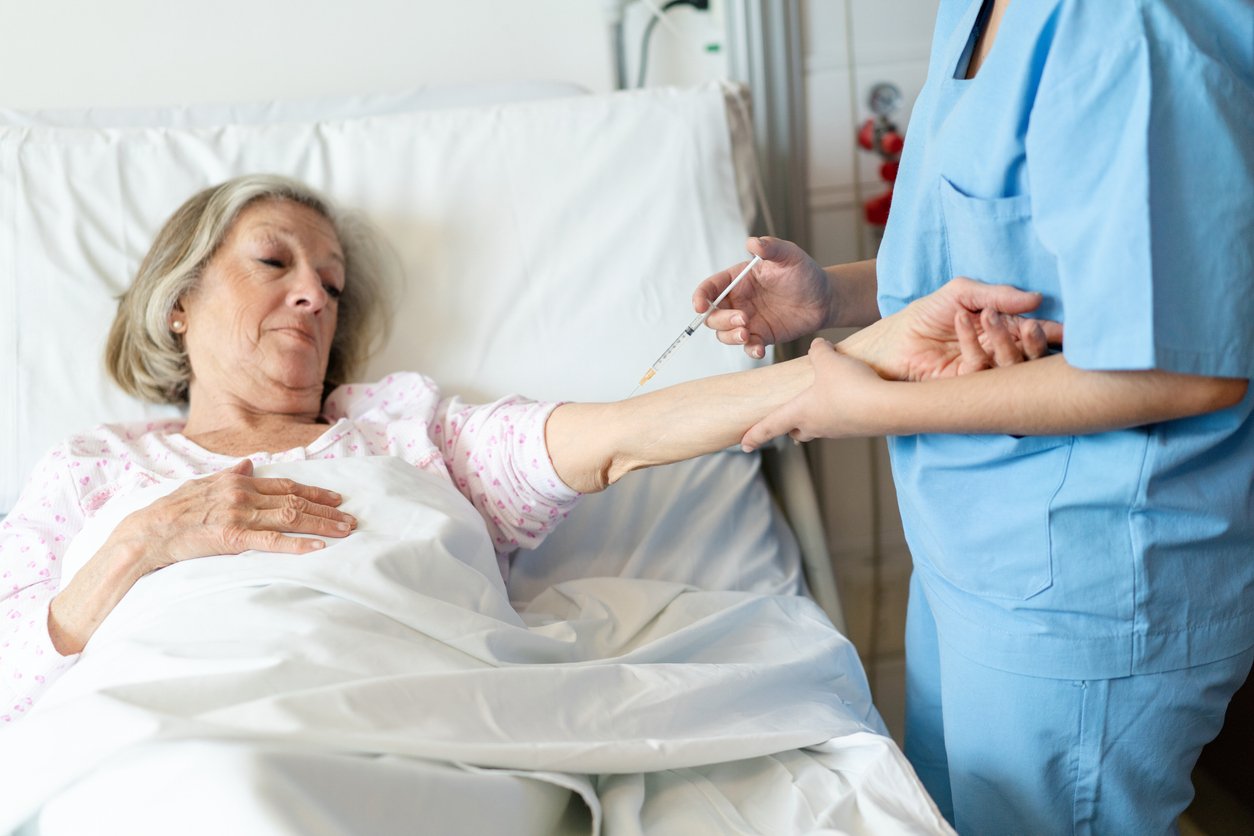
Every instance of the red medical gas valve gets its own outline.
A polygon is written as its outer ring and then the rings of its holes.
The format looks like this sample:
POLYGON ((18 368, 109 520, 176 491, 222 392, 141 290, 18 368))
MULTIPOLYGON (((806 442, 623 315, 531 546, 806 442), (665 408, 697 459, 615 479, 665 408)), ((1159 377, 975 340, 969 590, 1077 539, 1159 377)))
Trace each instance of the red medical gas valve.
POLYGON ((875 119, 867 119, 862 125, 857 134, 857 141, 860 147, 866 150, 875 150, 877 135, 875 119))
POLYGON ((904 139, 897 129, 895 124, 885 116, 867 119, 861 126, 857 134, 857 143, 863 149, 874 152, 887 159, 899 156, 904 146, 904 139))
POLYGON ((891 204, 893 185, 897 179, 900 156, 904 147, 904 136, 890 117, 900 104, 901 93, 893 84, 881 83, 873 86, 869 99, 869 105, 875 116, 864 121, 858 129, 856 140, 860 147, 880 156, 879 176, 888 184, 887 190, 865 201, 863 205, 865 219, 870 225, 881 226, 886 225, 891 204))
POLYGON ((864 213, 866 221, 870 224, 880 226, 886 225, 892 200, 892 191, 890 190, 865 201, 864 206, 864 213))

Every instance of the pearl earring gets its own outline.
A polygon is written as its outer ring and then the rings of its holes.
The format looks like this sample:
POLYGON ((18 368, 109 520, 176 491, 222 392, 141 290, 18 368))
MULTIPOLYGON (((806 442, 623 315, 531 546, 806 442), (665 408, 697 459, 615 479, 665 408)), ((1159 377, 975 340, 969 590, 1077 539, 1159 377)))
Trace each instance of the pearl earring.
POLYGON ((185 328, 185 323, 181 320, 174 320, 171 324, 171 329, 176 333, 182 333, 185 328))

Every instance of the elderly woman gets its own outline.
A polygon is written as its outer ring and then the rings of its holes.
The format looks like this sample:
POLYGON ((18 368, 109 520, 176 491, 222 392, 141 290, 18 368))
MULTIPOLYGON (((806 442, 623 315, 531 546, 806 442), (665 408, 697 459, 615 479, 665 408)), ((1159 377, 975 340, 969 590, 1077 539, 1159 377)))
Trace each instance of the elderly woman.
MULTIPOLYGON (((272 176, 247 176, 204 190, 180 207, 162 229, 120 304, 107 347, 108 370, 126 392, 149 401, 187 405, 186 420, 135 426, 101 426, 67 440, 45 457, 3 527, 0 553, 6 588, 0 652, 0 723, 18 720, 57 676, 70 667, 101 624, 142 577, 184 560, 247 551, 308 555, 353 532, 358 523, 333 490, 288 479, 253 477, 254 466, 301 460, 393 456, 450 484, 476 508, 499 553, 537 545, 583 493, 602 490, 633 469, 681 460, 735 444, 745 430, 811 384, 810 362, 798 361, 686 384, 620 403, 544 405, 513 397, 478 407, 441 395, 432 381, 413 373, 396 374, 371 385, 351 384, 373 340, 387 331, 387 296, 381 251, 359 225, 298 183, 272 176), (69 577, 62 576, 67 548, 90 516, 132 490, 168 480, 184 480, 178 488, 125 517, 69 577)), ((1038 352, 1016 328, 988 327, 982 344, 954 332, 955 312, 993 307, 1023 313, 1039 298, 1007 288, 959 282, 840 347, 893 378, 954 374, 1038 352)))

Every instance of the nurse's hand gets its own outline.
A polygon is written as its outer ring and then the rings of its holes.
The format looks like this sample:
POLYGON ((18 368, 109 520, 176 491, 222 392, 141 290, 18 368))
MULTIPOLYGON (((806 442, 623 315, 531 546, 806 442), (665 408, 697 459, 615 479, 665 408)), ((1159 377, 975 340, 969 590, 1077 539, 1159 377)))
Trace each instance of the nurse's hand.
POLYGON ((949 377, 1036 359, 1048 353, 1051 345, 1061 345, 1063 334, 1061 323, 1018 316, 1036 309, 1042 300, 1041 294, 1023 291, 1008 285, 990 285, 960 276, 896 313, 857 332, 842 342, 840 350, 870 365, 885 379, 914 381, 949 377))
MULTIPOLYGON (((832 289, 827 274, 808 254, 794 243, 780 239, 763 237, 750 239, 746 248, 763 259, 749 276, 742 280, 706 321, 707 326, 715 330, 720 341, 729 345, 742 345, 751 357, 762 358, 766 346, 813 333, 826 326, 832 302, 832 289)), ((694 311, 703 314, 714 300, 743 269, 748 262, 743 261, 706 279, 698 287, 692 297, 694 311)))
POLYGON ((820 438, 858 437, 881 434, 881 429, 875 422, 876 388, 895 384, 886 383, 872 368, 857 360, 837 352, 831 342, 818 337, 810 344, 809 357, 815 375, 810 387, 751 427, 742 437, 741 446, 748 453, 778 436, 787 434, 799 442, 820 438))

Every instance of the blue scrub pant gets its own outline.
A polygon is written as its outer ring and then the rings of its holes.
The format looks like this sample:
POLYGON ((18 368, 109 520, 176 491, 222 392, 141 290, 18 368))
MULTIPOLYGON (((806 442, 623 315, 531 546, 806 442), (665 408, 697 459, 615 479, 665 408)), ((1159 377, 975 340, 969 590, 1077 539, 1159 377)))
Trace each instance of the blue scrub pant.
POLYGON ((1143 836, 1176 832, 1176 820, 1193 798, 1191 773, 1203 746, 1219 733, 1229 701, 1250 672, 1254 649, 1214 663, 1162 673, 1083 681, 1026 676, 986 667, 952 649, 939 636, 918 577, 912 578, 907 621, 906 754, 940 810, 961 834, 1137 834, 1143 836))

